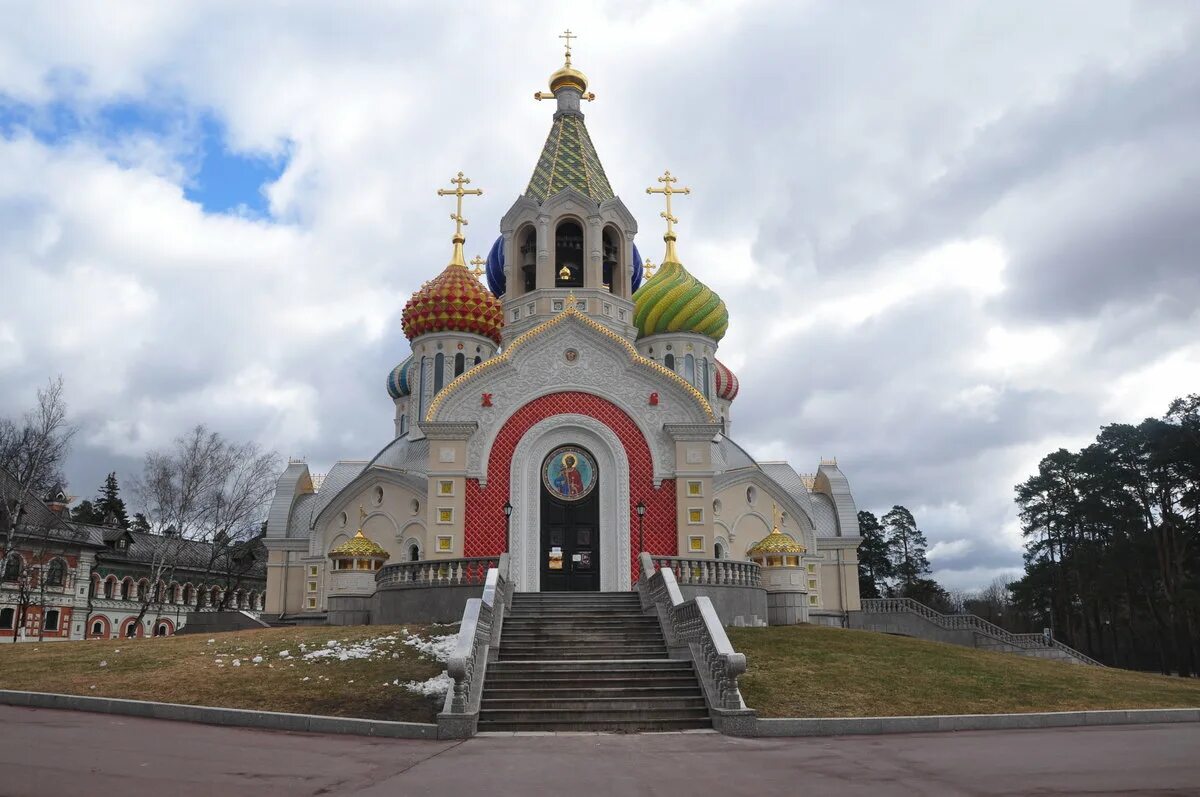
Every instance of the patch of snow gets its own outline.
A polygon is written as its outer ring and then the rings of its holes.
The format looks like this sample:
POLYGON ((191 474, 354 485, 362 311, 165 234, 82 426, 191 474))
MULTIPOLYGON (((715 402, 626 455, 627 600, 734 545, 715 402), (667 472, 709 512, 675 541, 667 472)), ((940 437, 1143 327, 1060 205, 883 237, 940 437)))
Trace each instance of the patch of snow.
POLYGON ((409 691, 431 697, 438 696, 444 696, 451 687, 452 681, 446 672, 443 672, 425 681, 409 681, 403 685, 409 691))
POLYGON ((108 666, 108 662, 106 660, 102 660, 99 664, 99 667, 106 667, 108 666))
POLYGON ((256 664, 262 663, 263 659, 264 658, 260 655, 255 655, 251 661, 256 664))

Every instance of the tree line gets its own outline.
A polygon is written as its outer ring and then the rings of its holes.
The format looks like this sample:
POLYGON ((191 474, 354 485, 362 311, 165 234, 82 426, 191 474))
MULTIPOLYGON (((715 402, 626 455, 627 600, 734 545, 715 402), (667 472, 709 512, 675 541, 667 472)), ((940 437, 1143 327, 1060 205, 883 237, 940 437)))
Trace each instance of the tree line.
POLYGON ((880 519, 871 511, 859 511, 858 518, 862 542, 859 548, 859 575, 860 597, 865 598, 899 597, 917 600, 939 611, 948 612, 954 609, 949 593, 931 577, 931 569, 927 556, 928 543, 924 533, 919 529, 912 513, 904 506, 896 505, 880 519))

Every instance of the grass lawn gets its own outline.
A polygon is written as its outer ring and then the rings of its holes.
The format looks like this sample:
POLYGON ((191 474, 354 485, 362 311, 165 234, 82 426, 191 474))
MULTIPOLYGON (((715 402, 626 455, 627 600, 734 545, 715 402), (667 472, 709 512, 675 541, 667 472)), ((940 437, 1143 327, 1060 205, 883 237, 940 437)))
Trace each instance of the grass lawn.
POLYGON ((453 627, 410 626, 294 627, 162 638, 42 643, 0 644, 0 688, 148 700, 188 704, 432 723, 442 701, 405 687, 407 682, 424 682, 444 672, 428 643, 455 632, 453 627))
POLYGON ((1040 660, 870 632, 809 626, 765 628, 729 628, 728 633, 734 648, 748 657, 748 672, 738 680, 746 703, 764 717, 889 716, 1182 707, 1200 707, 1200 679, 1185 679, 1040 660))

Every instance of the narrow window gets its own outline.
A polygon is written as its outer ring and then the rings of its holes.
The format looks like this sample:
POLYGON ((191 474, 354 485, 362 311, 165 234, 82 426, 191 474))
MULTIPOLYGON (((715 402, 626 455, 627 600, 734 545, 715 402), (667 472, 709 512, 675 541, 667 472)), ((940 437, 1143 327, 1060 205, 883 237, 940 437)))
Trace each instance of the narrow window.
POLYGON ((122 600, 126 600, 130 599, 132 584, 133 583, 128 579, 122 582, 120 594, 122 600))
POLYGON ((695 381, 695 361, 693 355, 689 354, 685 356, 684 365, 684 377, 689 383, 694 385, 695 381))
POLYGON ((555 255, 555 287, 582 287, 584 283, 583 276, 583 231, 579 224, 568 219, 559 224, 556 229, 555 255))
POLYGON ((480 364, 482 360, 481 356, 477 355, 474 359, 474 363, 475 365, 479 365, 480 364))
POLYGON ((465 356, 462 352, 455 354, 455 375, 456 377, 462 374, 465 369, 465 356))
POLYGON ((400 422, 399 433, 402 437, 407 431, 407 414, 401 415, 400 422))
POLYGON ((706 399, 710 399, 709 375, 709 362, 706 358, 702 360, 701 378, 703 382, 702 391, 706 399))
POLYGON ((19 581, 22 561, 18 554, 11 554, 5 561, 3 577, 3 581, 19 581))
POLYGON ((421 358, 419 382, 419 395, 418 418, 424 417, 425 396, 426 382, 426 368, 427 358, 421 358))
POLYGON ((115 580, 111 578, 104 582, 104 597, 107 599, 112 599, 114 594, 115 580))
POLYGON ((444 363, 445 359, 444 354, 438 353, 434 359, 434 394, 436 395, 443 388, 444 374, 444 363))
POLYGON ((664 366, 673 371, 675 370, 675 356, 671 353, 667 353, 664 358, 664 366))
POLYGON ((51 631, 57 631, 59 628, 59 610, 49 610, 45 613, 44 626, 44 630, 51 631))
POLYGON ((410 546, 409 553, 409 557, 410 561, 418 561, 420 557, 418 545, 414 544, 410 546))
POLYGON ((0 609, 0 629, 11 629, 14 621, 15 610, 12 608, 7 608, 0 609))

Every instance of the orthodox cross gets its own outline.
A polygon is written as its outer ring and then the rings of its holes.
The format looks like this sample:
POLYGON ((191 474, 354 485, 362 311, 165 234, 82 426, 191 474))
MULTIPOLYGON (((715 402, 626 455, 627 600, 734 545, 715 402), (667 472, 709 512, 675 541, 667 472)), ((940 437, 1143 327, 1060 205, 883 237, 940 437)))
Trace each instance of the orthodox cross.
POLYGON ((643 263, 644 274, 646 279, 651 278, 654 274, 656 266, 648 257, 643 263))
POLYGON ((438 196, 455 196, 457 201, 456 212, 451 214, 450 218, 456 221, 455 239, 462 239, 462 227, 468 224, 467 220, 462 216, 463 200, 464 195, 474 195, 479 196, 484 193, 479 189, 465 189, 463 186, 471 183, 469 178, 464 177, 463 172, 459 171, 456 178, 451 178, 450 182, 456 184, 455 189, 438 189, 438 196))
POLYGON ((578 38, 577 35, 572 34, 569 28, 557 37, 565 40, 565 65, 569 67, 571 64, 571 39, 578 38))
POLYGON ((678 222, 677 218, 672 215, 671 197, 675 194, 690 194, 690 187, 673 187, 678 180, 667 170, 657 180, 665 185, 661 188, 647 187, 646 194, 661 194, 665 195, 666 210, 659 215, 667 221, 667 236, 674 237, 673 224, 678 222))
POLYGON ((484 259, 477 255, 473 260, 468 262, 475 267, 471 272, 474 277, 478 278, 485 273, 483 266, 486 262, 484 259))

